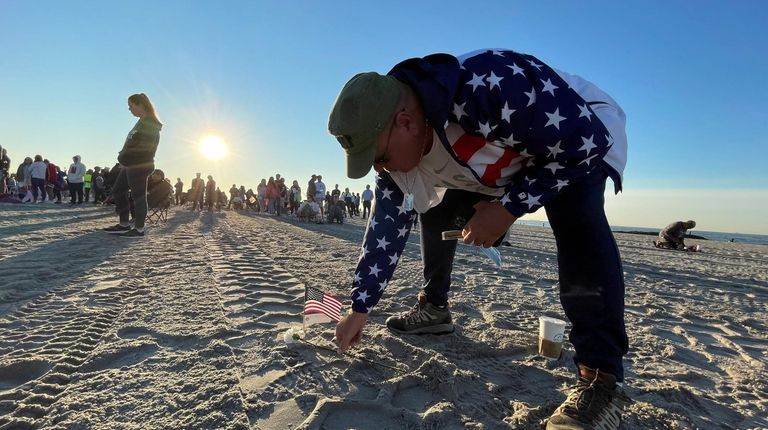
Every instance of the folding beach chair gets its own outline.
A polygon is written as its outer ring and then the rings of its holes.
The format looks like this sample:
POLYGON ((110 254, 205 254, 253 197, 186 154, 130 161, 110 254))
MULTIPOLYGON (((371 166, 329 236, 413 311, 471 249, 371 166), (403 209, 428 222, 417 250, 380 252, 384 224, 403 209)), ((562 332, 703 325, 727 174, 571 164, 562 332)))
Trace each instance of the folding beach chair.
POLYGON ((173 189, 170 183, 165 180, 164 174, 160 169, 156 169, 152 174, 148 180, 147 199, 148 208, 146 222, 150 224, 166 223, 168 211, 173 201, 173 189))
POLYGON ((152 224, 166 223, 168 210, 170 206, 170 202, 164 206, 158 207, 152 207, 148 208, 146 220, 147 223, 152 224))

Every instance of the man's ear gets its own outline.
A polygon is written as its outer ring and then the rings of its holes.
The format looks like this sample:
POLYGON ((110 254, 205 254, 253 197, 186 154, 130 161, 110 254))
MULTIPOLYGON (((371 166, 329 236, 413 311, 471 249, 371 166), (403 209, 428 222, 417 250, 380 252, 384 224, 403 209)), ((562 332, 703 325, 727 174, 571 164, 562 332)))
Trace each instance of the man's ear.
POLYGON ((414 134, 418 132, 417 126, 415 127, 417 123, 413 114, 409 110, 405 110, 398 113, 396 117, 397 125, 405 129, 410 134, 414 134))

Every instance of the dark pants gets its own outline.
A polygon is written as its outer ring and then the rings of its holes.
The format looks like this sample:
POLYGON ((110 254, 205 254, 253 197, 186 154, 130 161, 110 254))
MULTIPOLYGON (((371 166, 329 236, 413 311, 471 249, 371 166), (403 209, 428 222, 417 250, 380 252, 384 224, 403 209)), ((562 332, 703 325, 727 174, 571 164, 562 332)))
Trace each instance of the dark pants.
POLYGON ((77 203, 82 203, 84 195, 83 191, 84 183, 75 183, 69 182, 70 201, 73 205, 76 201, 77 196, 77 203))
POLYGON ((442 241, 442 231, 462 229, 469 219, 474 211, 471 207, 480 200, 491 200, 493 197, 462 190, 447 190, 441 203, 425 213, 419 215, 422 221, 421 228, 421 239, 422 259, 424 270, 423 274, 425 281, 423 288, 427 296, 428 301, 437 306, 443 306, 447 304, 451 280, 451 275, 454 256, 458 241, 454 240, 442 241))
POLYGON ((40 193, 42 201, 46 200, 47 194, 45 190, 45 180, 40 178, 31 178, 31 182, 32 188, 31 190, 35 201, 37 201, 38 193, 40 193))
POLYGON ((363 218, 367 218, 370 214, 371 208, 371 201, 363 201, 363 218))
POLYGON ((147 213, 147 180, 154 169, 153 165, 149 166, 133 167, 123 167, 117 177, 112 189, 112 197, 116 205, 116 211, 119 215, 121 224, 127 224, 130 219, 130 209, 129 192, 135 208, 134 227, 143 229, 147 213))
POLYGON ((352 217, 354 214, 354 207, 352 201, 345 201, 347 212, 349 217, 352 217))
MULTIPOLYGON (((553 200, 544 207, 556 240, 559 270, 560 300, 566 315, 572 324, 569 340, 574 345, 576 362, 614 374, 619 381, 623 380, 622 357, 629 351, 624 319, 624 284, 620 255, 605 215, 603 196, 607 174, 603 168, 598 168, 583 180, 568 186, 553 200)), ((422 215, 421 240, 425 282, 424 289, 429 301, 436 305, 446 305, 450 282, 450 275, 457 241, 442 241, 441 231, 461 228, 466 221, 454 211, 457 205, 465 207, 488 197, 462 191, 449 190, 441 204, 422 215)))
POLYGON ((90 198, 90 193, 91 189, 90 187, 86 187, 85 189, 84 187, 84 200, 85 202, 89 202, 90 198))

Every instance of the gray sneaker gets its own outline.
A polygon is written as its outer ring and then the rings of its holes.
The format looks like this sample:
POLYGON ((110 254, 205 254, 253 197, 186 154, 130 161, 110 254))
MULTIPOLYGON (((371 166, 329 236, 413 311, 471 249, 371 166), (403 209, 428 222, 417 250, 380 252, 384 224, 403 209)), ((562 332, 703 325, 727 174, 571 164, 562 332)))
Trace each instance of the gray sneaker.
POLYGON ((619 428, 623 407, 631 401, 616 384, 616 378, 612 375, 579 364, 579 379, 576 385, 572 387, 566 399, 555 411, 549 419, 546 426, 546 430, 615 430, 619 428))
POLYGON ((454 327, 448 306, 442 309, 427 302, 420 294, 419 301, 409 312, 394 316, 389 317, 386 321, 387 328, 396 333, 401 334, 446 334, 454 332, 454 327))

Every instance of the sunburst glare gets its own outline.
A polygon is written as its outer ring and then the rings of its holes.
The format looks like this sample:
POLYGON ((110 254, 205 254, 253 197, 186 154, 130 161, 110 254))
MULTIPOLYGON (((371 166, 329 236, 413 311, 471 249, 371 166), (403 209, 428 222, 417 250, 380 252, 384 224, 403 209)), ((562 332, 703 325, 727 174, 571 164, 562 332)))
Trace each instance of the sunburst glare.
POLYGON ((226 155, 227 151, 226 145, 222 139, 214 135, 210 135, 203 138, 200 143, 200 150, 204 157, 208 159, 214 160, 223 158, 226 155))

